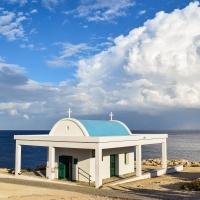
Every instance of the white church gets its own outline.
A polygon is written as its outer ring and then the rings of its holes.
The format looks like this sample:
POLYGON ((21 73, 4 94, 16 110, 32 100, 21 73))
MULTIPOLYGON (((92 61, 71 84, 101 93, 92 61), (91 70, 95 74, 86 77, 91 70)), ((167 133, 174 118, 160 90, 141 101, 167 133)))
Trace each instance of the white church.
POLYGON ((22 145, 41 146, 48 147, 48 151, 46 172, 46 176, 49 180, 60 179, 67 179, 73 181, 95 182, 95 187, 98 188, 102 185, 102 180, 113 176, 117 176, 133 172, 135 171, 137 177, 142 177, 142 168, 141 161, 142 157, 141 146, 146 145, 162 143, 162 168, 167 169, 167 159, 166 140, 168 136, 167 134, 132 134, 126 125, 120 121, 112 120, 113 113, 110 114, 111 120, 107 121, 97 120, 79 120, 70 118, 70 108, 69 111, 69 117, 59 120, 53 127, 48 135, 15 135, 16 145, 15 176, 19 176, 18 174, 21 170, 21 149, 22 145), (136 155, 134 155, 134 147, 136 147, 136 155), (136 160, 136 164, 134 164, 134 160, 136 160))

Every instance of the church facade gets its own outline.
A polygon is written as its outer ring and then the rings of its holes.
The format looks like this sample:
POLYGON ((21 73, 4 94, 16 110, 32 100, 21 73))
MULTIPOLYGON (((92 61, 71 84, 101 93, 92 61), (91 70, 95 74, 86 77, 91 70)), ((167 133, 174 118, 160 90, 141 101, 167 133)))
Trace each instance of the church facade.
POLYGON ((47 158, 46 175, 49 180, 58 179, 68 179, 68 180, 89 182, 94 181, 96 188, 100 187, 102 184, 102 179, 129 173, 136 171, 136 176, 142 176, 142 167, 141 163, 142 155, 142 145, 156 144, 161 143, 162 145, 162 166, 165 170, 167 168, 166 164, 167 158, 166 144, 167 134, 132 134, 126 125, 120 121, 112 120, 112 116, 110 121, 94 120, 79 120, 71 118, 69 114, 69 118, 65 118, 58 121, 53 127, 48 135, 18 135, 14 136, 16 143, 15 175, 17 176, 21 169, 21 148, 23 145, 40 146, 46 146, 48 150, 47 158), (134 164, 134 160, 136 160, 136 164, 134 164), (134 155, 134 149, 136 150, 134 155))

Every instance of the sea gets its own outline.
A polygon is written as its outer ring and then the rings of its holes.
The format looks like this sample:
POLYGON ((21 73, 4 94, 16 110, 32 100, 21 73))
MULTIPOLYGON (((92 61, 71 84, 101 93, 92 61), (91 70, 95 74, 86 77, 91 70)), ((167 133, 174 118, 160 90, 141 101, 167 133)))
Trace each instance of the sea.
MULTIPOLYGON (((196 161, 200 162, 200 130, 193 130, 163 131, 152 131, 133 130, 132 133, 135 134, 168 134, 167 145, 167 153, 168 159, 177 159, 182 158, 186 159, 190 161, 196 161)), ((6 130, 7 131, 0 130, 0 168, 7 168, 12 169, 15 165, 15 144, 14 135, 23 135, 48 134, 50 130, 43 130, 39 131, 31 130, 22 130, 24 131, 14 130, 10 131, 6 130)), ((26 146, 22 146, 22 169, 34 169, 36 166, 41 165, 46 163, 47 155, 47 147, 26 146)), ((162 150, 161 144, 156 144, 152 145, 142 145, 142 159, 153 158, 161 158, 161 154, 162 150)))

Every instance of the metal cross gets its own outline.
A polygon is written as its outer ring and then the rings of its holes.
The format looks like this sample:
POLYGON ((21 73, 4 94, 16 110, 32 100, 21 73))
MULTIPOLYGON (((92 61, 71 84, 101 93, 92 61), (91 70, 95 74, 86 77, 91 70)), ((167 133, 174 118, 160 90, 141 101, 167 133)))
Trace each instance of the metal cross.
POLYGON ((112 118, 114 114, 111 112, 109 116, 111 117, 111 120, 112 122, 112 118))
POLYGON ((70 113, 73 112, 69 109, 71 108, 69 108, 68 112, 67 112, 69 116, 68 118, 70 118, 70 113))

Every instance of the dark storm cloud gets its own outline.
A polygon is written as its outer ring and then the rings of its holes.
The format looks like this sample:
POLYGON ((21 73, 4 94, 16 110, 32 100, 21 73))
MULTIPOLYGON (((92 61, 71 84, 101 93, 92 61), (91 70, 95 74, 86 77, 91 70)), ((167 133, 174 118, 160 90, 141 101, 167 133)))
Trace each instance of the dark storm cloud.
POLYGON ((4 66, 0 68, 0 84, 1 84, 9 86, 13 86, 26 85, 28 81, 28 78, 25 76, 15 71, 11 68, 6 66, 4 66))

